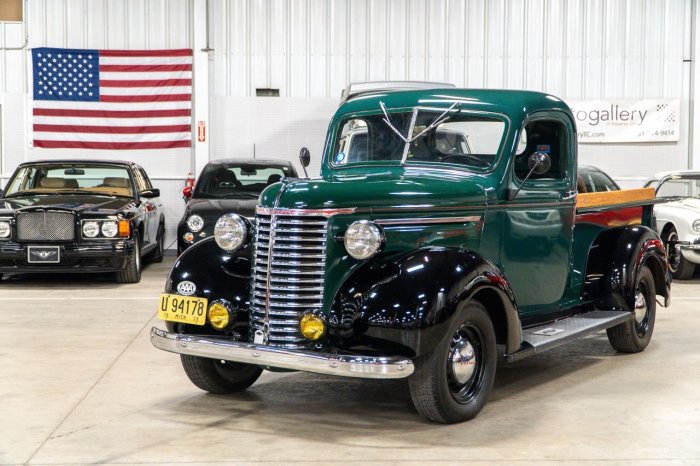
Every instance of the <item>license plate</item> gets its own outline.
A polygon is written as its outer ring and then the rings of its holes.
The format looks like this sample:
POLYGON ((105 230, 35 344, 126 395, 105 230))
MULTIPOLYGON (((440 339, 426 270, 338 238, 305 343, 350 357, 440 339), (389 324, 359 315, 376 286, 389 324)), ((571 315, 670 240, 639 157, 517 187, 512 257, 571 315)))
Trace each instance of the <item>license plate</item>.
POLYGON ((27 251, 27 263, 60 263, 60 246, 28 246, 27 251))
POLYGON ((169 294, 160 294, 160 305, 158 311, 158 317, 163 320, 198 325, 204 325, 206 321, 207 299, 198 297, 169 294))

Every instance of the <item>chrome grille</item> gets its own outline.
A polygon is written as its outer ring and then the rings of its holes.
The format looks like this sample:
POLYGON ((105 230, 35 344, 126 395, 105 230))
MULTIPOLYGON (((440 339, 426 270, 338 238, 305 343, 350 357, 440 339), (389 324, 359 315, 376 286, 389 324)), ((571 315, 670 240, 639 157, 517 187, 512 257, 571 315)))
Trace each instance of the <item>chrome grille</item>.
POLYGON ((43 240, 50 241, 69 241, 75 239, 75 221, 73 212, 45 211, 33 211, 31 212, 18 212, 17 217, 17 234, 18 240, 23 241, 43 240))
POLYGON ((269 298, 268 319, 269 328, 268 344, 288 348, 298 348, 308 346, 310 342, 301 335, 298 326, 300 317, 309 310, 321 310, 323 302, 327 228, 328 222, 326 218, 317 216, 267 215, 256 215, 254 279, 251 294, 251 325, 254 330, 264 330, 265 314, 269 298))

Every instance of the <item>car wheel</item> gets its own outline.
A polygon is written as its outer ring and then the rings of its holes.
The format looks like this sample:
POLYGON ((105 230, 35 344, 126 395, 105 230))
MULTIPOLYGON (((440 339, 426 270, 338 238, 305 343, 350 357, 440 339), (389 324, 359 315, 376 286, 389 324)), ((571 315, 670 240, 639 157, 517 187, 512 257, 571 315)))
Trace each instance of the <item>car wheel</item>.
POLYGON ((484 406, 491 390, 495 376, 497 361, 496 339, 493 324, 484 306, 478 302, 470 302, 462 307, 443 338, 433 351, 415 360, 415 371, 409 379, 409 387, 414 405, 420 414, 431 421, 442 423, 454 423, 474 418, 484 406))
POLYGON ((639 278, 635 290, 634 319, 607 329, 607 336, 612 347, 619 352, 628 353, 635 353, 643 351, 648 345, 651 339, 655 323, 656 297, 654 279, 650 269, 645 265, 640 269, 639 278))
POLYGON ((692 278, 695 270, 695 264, 684 258, 679 248, 676 248, 675 245, 679 240, 676 229, 672 227, 665 236, 664 241, 664 245, 666 250, 669 269, 671 271, 673 278, 683 280, 692 278))
POLYGON ((198 357, 187 355, 181 355, 181 361, 186 374, 192 383, 199 388, 205 391, 216 394, 224 394, 238 392, 246 389, 254 383, 262 373, 262 369, 253 365, 228 361, 198 357))
POLYGON ((134 242, 134 247, 126 262, 126 266, 121 270, 116 272, 116 281, 120 283, 136 283, 140 282, 141 276, 141 250, 140 237, 137 231, 133 233, 134 242))
POLYGON ((163 261, 164 253, 164 239, 165 235, 164 226, 161 224, 159 227, 157 235, 157 242, 156 247, 150 254, 149 258, 150 262, 159 263, 163 261))

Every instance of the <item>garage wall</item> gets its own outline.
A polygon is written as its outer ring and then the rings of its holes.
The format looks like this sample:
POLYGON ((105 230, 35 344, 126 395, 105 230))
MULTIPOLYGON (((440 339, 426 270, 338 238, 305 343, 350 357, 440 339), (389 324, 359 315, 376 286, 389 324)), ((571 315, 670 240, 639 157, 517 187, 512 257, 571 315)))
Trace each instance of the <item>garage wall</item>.
MULTIPOLYGON (((329 103, 314 122, 305 115, 304 126, 319 134, 337 105, 341 90, 350 82, 374 80, 423 80, 449 82, 465 87, 508 88, 545 91, 566 99, 601 99, 678 98, 682 100, 681 140, 677 143, 581 145, 580 161, 603 167, 625 185, 635 185, 654 171, 687 167, 690 82, 691 32, 691 0, 308 0, 210 0, 210 19, 212 108, 234 122, 242 98, 254 98, 257 88, 278 88, 281 97, 276 104, 280 113, 295 118, 291 109, 307 98, 327 98, 329 103)), ((227 136, 213 133, 213 146, 223 151, 228 143, 227 136)), ((260 135, 259 144, 269 145, 264 135, 260 135)), ((300 147, 302 137, 290 137, 300 147)))

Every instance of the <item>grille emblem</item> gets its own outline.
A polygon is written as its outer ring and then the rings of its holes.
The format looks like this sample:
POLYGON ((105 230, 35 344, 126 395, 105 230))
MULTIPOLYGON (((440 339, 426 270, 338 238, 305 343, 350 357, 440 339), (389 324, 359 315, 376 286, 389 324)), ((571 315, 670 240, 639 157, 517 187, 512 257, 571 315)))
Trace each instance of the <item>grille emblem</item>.
POLYGON ((196 291, 196 286, 193 282, 189 281, 182 281, 177 285, 177 289, 178 293, 182 295, 187 296, 193 295, 196 291))
POLYGON ((58 251, 52 250, 37 250, 39 251, 33 250, 32 249, 31 254, 39 257, 40 259, 45 260, 52 256, 56 255, 58 251))

